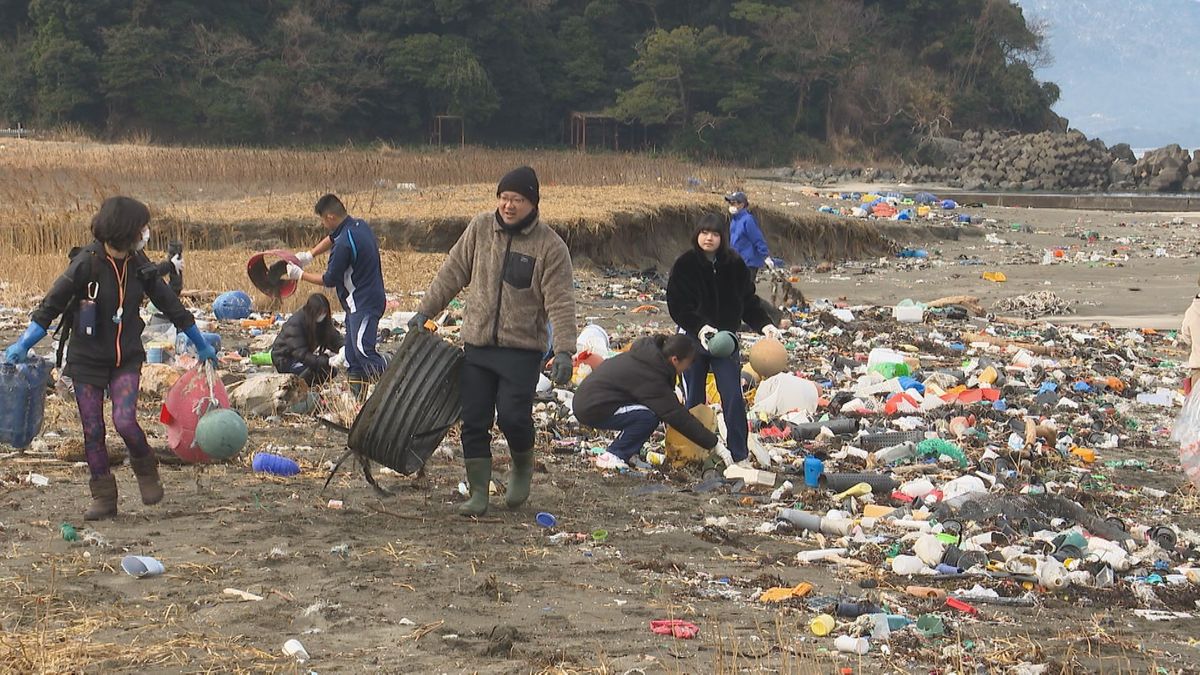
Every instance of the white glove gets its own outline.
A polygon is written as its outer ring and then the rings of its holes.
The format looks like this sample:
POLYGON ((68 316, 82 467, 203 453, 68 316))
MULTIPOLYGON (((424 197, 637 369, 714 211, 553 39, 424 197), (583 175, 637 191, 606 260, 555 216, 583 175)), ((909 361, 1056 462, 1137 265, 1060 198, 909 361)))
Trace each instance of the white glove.
POLYGON ((305 251, 296 254, 295 256, 298 260, 298 264, 301 269, 307 268, 313 261, 313 255, 309 252, 305 251))
POLYGON ((708 350, 708 343, 711 338, 719 332, 718 329, 706 324, 706 325, 702 327, 698 333, 698 338, 705 350, 708 350))
POLYGON ((329 364, 331 368, 344 369, 347 365, 347 360, 345 354, 345 348, 343 347, 339 352, 331 356, 329 360, 329 364))
POLYGON ((287 268, 287 277, 291 280, 300 280, 304 271, 301 267, 291 263, 288 263, 287 268))
POLYGON ((765 337, 777 340, 782 340, 782 331, 774 325, 769 324, 763 328, 762 333, 765 337))
POLYGON ((767 267, 773 271, 776 267, 776 263, 772 257, 769 256, 765 258, 764 262, 767 267))
POLYGON ((184 268, 184 263, 180 255, 176 255, 170 259, 170 261, 174 267, 177 273, 182 273, 184 268))
POLYGON ((734 464, 731 454, 723 442, 718 441, 717 445, 713 448, 712 452, 720 458, 724 462, 727 467, 734 464))

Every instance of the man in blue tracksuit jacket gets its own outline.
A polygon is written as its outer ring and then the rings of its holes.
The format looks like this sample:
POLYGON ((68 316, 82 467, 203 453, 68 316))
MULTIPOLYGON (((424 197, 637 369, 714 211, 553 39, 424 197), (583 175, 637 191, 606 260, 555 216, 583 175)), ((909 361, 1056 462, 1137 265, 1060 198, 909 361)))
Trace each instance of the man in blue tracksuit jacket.
POLYGON ((302 265, 288 265, 288 276, 328 288, 334 288, 346 314, 345 354, 348 376, 353 391, 360 395, 365 391, 364 383, 382 374, 386 367, 386 361, 376 350, 379 321, 385 309, 386 299, 377 239, 366 222, 348 215, 344 205, 335 195, 327 194, 318 200, 315 210, 329 235, 313 250, 318 254, 331 249, 329 264, 323 275, 303 271, 302 267, 310 263, 315 253, 305 252, 297 255, 302 265))
POLYGON ((767 244, 755 218, 748 209, 748 200, 744 192, 739 191, 726 196, 731 216, 729 244, 741 257, 755 278, 764 264, 774 267, 767 244))

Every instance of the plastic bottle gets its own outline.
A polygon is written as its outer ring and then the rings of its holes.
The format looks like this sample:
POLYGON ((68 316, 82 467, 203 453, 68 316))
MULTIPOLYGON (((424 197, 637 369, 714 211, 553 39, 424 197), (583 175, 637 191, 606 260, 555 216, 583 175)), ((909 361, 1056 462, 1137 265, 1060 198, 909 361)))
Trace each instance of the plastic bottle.
POLYGON ((260 452, 255 454, 252 460, 252 467, 254 471, 287 477, 296 475, 300 473, 300 467, 295 461, 283 456, 267 453, 260 452))
POLYGON ((899 555, 892 559, 891 564, 893 572, 900 575, 908 576, 922 573, 927 568, 924 562, 919 558, 915 556, 905 555, 899 555))
POLYGON ((914 442, 906 442, 899 444, 884 448, 875 452, 874 457, 877 463, 890 464, 917 457, 917 444, 914 442))
POLYGON ((1062 563, 1050 557, 1038 566, 1037 573, 1039 581, 1043 587, 1052 590, 1058 590, 1064 588, 1068 585, 1067 571, 1065 567, 1062 563))
POLYGON ((804 562, 808 563, 826 560, 839 556, 844 556, 847 552, 847 548, 831 548, 827 549, 819 549, 807 551, 802 551, 796 554, 796 558, 798 562, 804 562))
POLYGON ((914 545, 914 554, 926 565, 930 567, 934 567, 943 561, 945 550, 945 545, 940 541, 936 535, 928 534, 924 534, 918 538, 914 545))
POLYGON ((834 613, 836 616, 846 618, 856 618, 865 614, 875 614, 880 611, 879 607, 870 602, 847 600, 837 601, 834 613))
POLYGON ((835 639, 835 647, 839 652, 852 654, 863 655, 867 653, 870 649, 869 641, 865 638, 857 637, 846 635, 842 635, 835 639))
POLYGON ((781 509, 777 517, 778 520, 783 520, 788 522, 798 529, 814 532, 821 531, 822 518, 820 516, 796 509, 781 509))
POLYGON ((918 478, 905 483, 900 486, 900 491, 907 496, 915 499, 924 497, 934 490, 934 486, 928 479, 922 478, 918 478))

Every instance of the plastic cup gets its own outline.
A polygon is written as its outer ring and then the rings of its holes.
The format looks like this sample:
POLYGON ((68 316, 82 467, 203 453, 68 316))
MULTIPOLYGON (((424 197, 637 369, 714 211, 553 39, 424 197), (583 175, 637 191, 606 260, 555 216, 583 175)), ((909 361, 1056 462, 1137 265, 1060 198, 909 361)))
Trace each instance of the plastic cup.
POLYGON ((154 558, 147 556, 128 555, 123 558, 121 565, 122 569, 128 574, 136 578, 145 578, 157 576, 164 573, 164 567, 162 563, 154 558))
POLYGON ((536 522, 541 526, 545 528, 551 528, 557 526, 557 520, 555 516, 547 512, 539 512, 536 516, 536 522))
POLYGON ((836 621, 833 617, 827 614, 821 614, 810 621, 809 627, 811 632, 815 635, 821 637, 829 635, 834 629, 836 625, 836 621))
POLYGON ((609 535, 608 531, 603 529, 597 529, 592 532, 592 538, 595 543, 602 543, 606 542, 609 535))
POLYGON ((293 658, 302 663, 310 659, 310 656, 301 642, 295 639, 289 639, 283 646, 282 650, 285 655, 293 658))

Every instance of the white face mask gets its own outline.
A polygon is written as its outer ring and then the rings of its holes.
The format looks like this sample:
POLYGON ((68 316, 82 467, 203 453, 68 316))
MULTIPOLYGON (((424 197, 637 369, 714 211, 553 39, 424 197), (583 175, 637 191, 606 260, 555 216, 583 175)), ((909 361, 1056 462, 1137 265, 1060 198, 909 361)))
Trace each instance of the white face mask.
POLYGON ((141 238, 135 245, 135 250, 139 251, 143 250, 148 243, 150 238, 150 231, 148 226, 143 229, 142 233, 141 238))
POLYGON ((728 208, 729 213, 732 214, 736 214, 740 210, 739 207, 738 207, 734 205, 730 205, 728 208))

